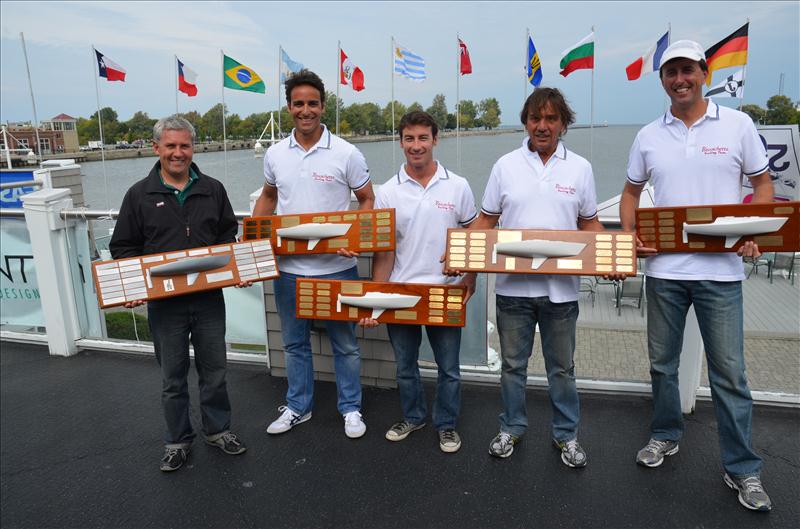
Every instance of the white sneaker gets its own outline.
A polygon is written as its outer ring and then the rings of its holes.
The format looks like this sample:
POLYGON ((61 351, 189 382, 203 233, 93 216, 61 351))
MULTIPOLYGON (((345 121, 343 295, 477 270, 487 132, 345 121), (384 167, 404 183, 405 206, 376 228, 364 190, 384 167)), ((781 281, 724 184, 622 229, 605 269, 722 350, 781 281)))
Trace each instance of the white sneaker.
POLYGON ((277 409, 282 413, 276 420, 271 423, 267 429, 268 434, 279 434, 288 431, 296 425, 311 419, 312 413, 310 412, 304 415, 300 415, 294 412, 286 406, 281 406, 277 409))
POLYGON ((366 426, 359 411, 352 411, 344 414, 345 428, 345 432, 348 437, 353 439, 362 437, 366 431, 366 426))

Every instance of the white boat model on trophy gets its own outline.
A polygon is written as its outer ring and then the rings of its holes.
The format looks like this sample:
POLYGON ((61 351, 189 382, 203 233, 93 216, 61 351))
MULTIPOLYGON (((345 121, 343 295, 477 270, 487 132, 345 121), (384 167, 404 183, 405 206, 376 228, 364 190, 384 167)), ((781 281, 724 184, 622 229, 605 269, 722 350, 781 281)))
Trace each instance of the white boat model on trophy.
POLYGON ((337 312, 342 312, 342 304, 363 308, 372 309, 371 319, 377 319, 386 310, 406 309, 414 307, 420 300, 422 296, 395 293, 373 292, 369 292, 361 296, 343 295, 338 293, 337 300, 337 312))
POLYGON ((688 244, 688 234, 725 237, 724 248, 732 248, 741 237, 775 232, 781 229, 788 219, 787 217, 766 217, 752 216, 746 217, 724 216, 716 218, 713 223, 699 223, 695 224, 683 223, 683 242, 688 244))
POLYGON ((544 262, 549 258, 568 257, 575 256, 581 253, 587 245, 583 243, 553 240, 533 239, 528 240, 509 242, 499 242, 495 244, 492 254, 492 263, 497 264, 497 254, 518 257, 528 258, 532 259, 531 269, 539 269, 544 262))

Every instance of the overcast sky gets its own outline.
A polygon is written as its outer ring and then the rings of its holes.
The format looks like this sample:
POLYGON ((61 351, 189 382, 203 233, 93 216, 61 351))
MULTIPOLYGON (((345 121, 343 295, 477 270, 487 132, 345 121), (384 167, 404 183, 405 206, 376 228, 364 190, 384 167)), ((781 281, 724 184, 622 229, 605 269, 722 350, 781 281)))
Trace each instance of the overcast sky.
MULTIPOLYGON (((199 96, 190 98, 180 93, 179 109, 204 111, 222 100, 220 49, 260 74, 266 83, 267 95, 226 90, 225 97, 229 110, 241 115, 272 110, 278 107, 277 69, 279 44, 294 59, 320 74, 329 90, 336 92, 337 40, 353 62, 364 70, 366 89, 358 94, 345 86, 340 88, 344 103, 373 101, 384 107, 391 95, 390 37, 426 59, 428 80, 417 84, 398 77, 394 83, 395 98, 407 104, 417 101, 427 108, 436 93, 444 93, 451 113, 456 99, 456 33, 468 44, 474 73, 460 78, 461 99, 498 98, 504 123, 514 123, 524 97, 525 31, 529 28, 543 65, 543 86, 562 88, 577 113, 578 123, 590 122, 591 74, 588 70, 573 72, 567 79, 558 75, 561 52, 587 35, 595 26, 595 123, 647 123, 663 110, 666 100, 655 73, 632 82, 626 79, 624 67, 644 53, 671 25, 673 41, 689 37, 707 48, 749 21, 749 61, 746 72, 745 102, 765 106, 766 100, 778 92, 779 74, 785 73, 784 94, 796 101, 800 98, 800 2, 249 2, 4 2, 0 3, 0 120, 24 122, 33 118, 20 37, 25 36, 39 120, 62 114, 87 117, 96 110, 95 85, 96 63, 89 53, 91 44, 128 71, 126 83, 99 81, 101 105, 114 107, 124 121, 139 109, 156 118, 175 112, 174 54, 198 74, 199 96)), ((717 71, 714 85, 736 69, 717 71)))

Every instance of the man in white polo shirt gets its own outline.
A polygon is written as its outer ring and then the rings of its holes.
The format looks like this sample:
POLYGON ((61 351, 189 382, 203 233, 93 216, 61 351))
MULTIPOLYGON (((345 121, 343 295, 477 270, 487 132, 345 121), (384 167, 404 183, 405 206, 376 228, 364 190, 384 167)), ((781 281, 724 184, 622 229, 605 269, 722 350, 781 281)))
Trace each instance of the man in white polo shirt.
MULTIPOLYGON (((528 360, 532 352, 535 326, 539 324, 552 408, 552 437, 565 465, 575 468, 584 467, 587 462, 586 453, 577 440, 580 413, 573 361, 578 307, 579 278, 575 276, 551 275, 497 274, 496 283, 497 324, 500 340, 502 364, 501 385, 504 409, 500 416, 500 431, 490 444, 489 454, 503 458, 510 456, 527 427, 526 388, 528 360)), ((492 229, 499 223, 502 228, 548 229, 602 231, 604 227, 598 222, 594 177, 589 162, 566 148, 560 139, 574 121, 574 114, 559 90, 551 88, 538 88, 525 101, 520 117, 528 133, 520 148, 500 158, 493 167, 483 199, 480 216, 471 227, 475 229, 492 229)))
MULTIPOLYGON (((397 174, 379 188, 376 199, 376 208, 396 208, 396 251, 375 253, 373 259, 373 280, 397 282, 440 284, 458 282, 457 278, 443 275, 443 266, 440 260, 445 251, 447 228, 467 227, 477 216, 473 193, 465 179, 449 171, 433 157, 433 149, 437 143, 438 125, 427 112, 413 111, 402 117, 399 124, 400 144, 406 156, 406 162, 397 174)), ((455 428, 460 408, 460 353, 461 327, 425 326, 438 368, 438 379, 432 419, 438 433, 440 450, 449 453, 457 452, 461 446, 460 437, 455 428)), ((426 396, 420 377, 418 362, 423 326, 388 324, 388 333, 395 353, 398 385, 403 417, 388 430, 385 436, 389 441, 401 441, 414 431, 424 427, 427 414, 426 396)), ((467 298, 474 292, 474 274, 468 274, 464 280, 467 298)), ((361 324, 374 327, 378 322, 373 319, 364 319, 361 324)))
MULTIPOLYGON (((325 96, 324 84, 317 75, 307 70, 302 70, 288 78, 285 85, 287 104, 295 126, 290 136, 266 150, 264 161, 265 185, 252 213, 257 216, 276 214, 286 214, 345 210, 349 208, 351 190, 355 193, 360 209, 372 209, 374 196, 365 159, 358 149, 331 133, 321 122, 325 96)), ((281 276, 275 283, 275 293, 285 351, 288 386, 286 405, 279 408, 281 414, 268 428, 268 433, 278 434, 312 418, 314 379, 310 338, 311 320, 295 318, 295 286, 297 278, 358 279, 355 254, 340 249, 339 255, 283 256, 277 258, 281 276)), ((352 323, 328 321, 326 327, 333 351, 338 395, 338 410, 344 417, 346 435, 351 438, 361 437, 367 431, 361 415, 360 354, 352 323)))
MULTIPOLYGON (((738 491, 739 503, 751 510, 769 511, 771 503, 760 482, 761 460, 751 446, 752 401, 746 377, 743 350, 743 317, 741 281, 744 277, 741 255, 758 257, 758 246, 749 243, 738 253, 668 254, 649 257, 647 261, 648 341, 654 408, 650 441, 636 456, 637 463, 649 467, 661 466, 665 457, 677 453, 683 428, 678 382, 678 367, 686 315, 690 305, 694 305, 706 352, 712 398, 716 411, 725 484, 738 491)), ((748 177, 753 187, 753 202, 772 202, 773 196, 766 152, 752 121, 747 115, 704 99, 702 93, 708 71, 703 48, 694 41, 680 40, 671 45, 662 55, 660 73, 662 86, 672 102, 669 110, 638 133, 630 152, 626 183, 620 203, 620 213, 623 229, 634 230, 635 212, 643 185, 649 180, 655 189, 655 206, 671 206, 740 203, 742 175, 748 177)), ((654 250, 637 241, 638 254, 654 254, 654 250)))

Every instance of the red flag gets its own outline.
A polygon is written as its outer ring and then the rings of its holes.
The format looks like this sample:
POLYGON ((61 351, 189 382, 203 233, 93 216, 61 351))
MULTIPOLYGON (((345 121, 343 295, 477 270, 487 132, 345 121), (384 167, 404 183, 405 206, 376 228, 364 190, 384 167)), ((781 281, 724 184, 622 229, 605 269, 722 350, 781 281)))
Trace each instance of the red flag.
POLYGON ((186 94, 190 97, 196 96, 198 91, 196 84, 197 74, 185 65, 176 57, 178 69, 178 90, 186 94))
POLYGON ((460 71, 461 75, 472 74, 472 66, 468 50, 466 44, 459 38, 460 58, 460 71))
POLYGON ((343 50, 340 49, 340 83, 344 85, 350 84, 354 91, 360 91, 364 89, 364 76, 362 70, 351 62, 343 50))

